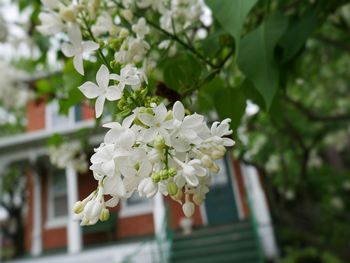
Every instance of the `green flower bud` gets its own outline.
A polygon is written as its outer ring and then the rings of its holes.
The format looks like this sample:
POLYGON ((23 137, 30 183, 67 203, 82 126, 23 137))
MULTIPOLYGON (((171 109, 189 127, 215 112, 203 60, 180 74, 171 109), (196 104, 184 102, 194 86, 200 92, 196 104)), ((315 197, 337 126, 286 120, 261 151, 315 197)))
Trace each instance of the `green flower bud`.
POLYGON ((105 208, 103 209, 102 210, 99 217, 100 221, 101 221, 103 222, 108 220, 110 216, 110 213, 108 209, 105 208))
POLYGON ((168 179, 169 175, 168 176, 168 171, 167 170, 164 170, 160 171, 160 176, 162 180, 164 180, 168 179))
POLYGON ((81 213, 83 211, 84 207, 84 206, 83 202, 79 201, 77 202, 76 202, 73 208, 73 212, 77 214, 81 213))
POLYGON ((167 185, 167 190, 170 196, 174 196, 176 195, 178 191, 178 187, 177 187, 176 183, 172 182, 169 182, 167 185))
POLYGON ((178 171, 174 168, 170 168, 168 171, 168 173, 169 177, 173 177, 176 176, 177 172, 178 171))
POLYGON ((151 176, 152 179, 154 183, 159 183, 161 179, 160 173, 153 173, 151 176))

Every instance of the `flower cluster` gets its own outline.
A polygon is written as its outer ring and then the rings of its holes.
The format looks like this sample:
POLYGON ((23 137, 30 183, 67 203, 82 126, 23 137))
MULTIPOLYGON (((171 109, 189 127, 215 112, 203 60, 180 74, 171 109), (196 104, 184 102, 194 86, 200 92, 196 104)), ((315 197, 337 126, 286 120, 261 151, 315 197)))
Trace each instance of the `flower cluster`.
MULTIPOLYGON (((210 180, 209 172, 217 173, 219 168, 215 161, 225 155, 226 147, 233 146, 235 141, 227 137, 231 134, 229 118, 221 122, 214 122, 209 129, 204 117, 196 113, 190 115, 180 100, 174 103, 171 110, 167 109, 167 101, 160 102, 158 98, 148 96, 147 77, 151 62, 150 25, 167 34, 175 34, 186 31, 194 35, 198 29, 203 29, 211 24, 211 15, 203 0, 176 0, 168 1, 158 0, 82 1, 78 4, 55 0, 43 0, 46 9, 40 16, 42 24, 38 29, 45 34, 55 34, 59 32, 67 32, 69 41, 62 44, 62 52, 68 57, 72 57, 75 70, 84 75, 83 59, 87 53, 97 50, 103 62, 96 74, 96 82, 87 81, 78 88, 89 99, 95 99, 95 110, 97 119, 103 114, 105 101, 115 101, 124 118, 122 122, 114 122, 103 125, 108 129, 103 141, 92 156, 90 169, 98 183, 97 189, 83 200, 76 203, 74 210, 78 219, 85 225, 93 224, 100 220, 107 220, 109 216, 108 207, 116 206, 120 200, 130 198, 136 191, 141 197, 150 198, 159 193, 169 196, 181 204, 185 215, 189 217, 193 215, 196 204, 200 206, 209 190, 210 180), (146 8, 159 14, 159 26, 139 15, 144 12, 146 8), (106 54, 113 58, 109 62, 106 54)), ((160 38, 158 42, 162 48, 168 48, 173 45, 172 40, 160 38)))
POLYGON ((50 146, 49 151, 50 162, 58 168, 65 169, 68 165, 72 165, 78 172, 84 173, 88 171, 88 166, 87 157, 83 150, 82 145, 78 142, 71 142, 67 143, 63 143, 57 146, 50 146))
POLYGON ((25 83, 27 76, 24 72, 14 68, 5 62, 0 62, 0 77, 1 81, 0 86, 0 98, 1 106, 5 109, 10 111, 13 110, 17 110, 23 108, 27 103, 33 96, 33 92, 28 89, 25 83))
POLYGON ((214 122, 209 129, 202 115, 197 114, 185 115, 185 109, 182 103, 177 101, 171 110, 167 110, 163 103, 148 108, 142 107, 135 109, 133 114, 124 119, 122 123, 114 122, 103 125, 110 130, 105 135, 104 142, 95 151, 91 159, 92 164, 90 168, 99 184, 98 190, 82 202, 79 202, 79 213, 83 219, 83 224, 94 224, 106 207, 117 205, 120 199, 127 199, 136 191, 142 197, 151 198, 158 192, 169 196, 183 205, 183 213, 190 218, 194 212, 194 203, 200 206, 209 190, 210 179, 209 172, 216 173, 220 170, 215 161, 223 157, 226 151, 226 147, 234 145, 233 139, 225 137, 233 132, 229 129, 230 120, 226 119, 222 123, 214 122), (106 203, 104 202, 106 194, 111 197, 106 203), (94 203, 97 208, 90 208, 90 203, 94 203), (91 213, 91 209, 101 213, 91 213))

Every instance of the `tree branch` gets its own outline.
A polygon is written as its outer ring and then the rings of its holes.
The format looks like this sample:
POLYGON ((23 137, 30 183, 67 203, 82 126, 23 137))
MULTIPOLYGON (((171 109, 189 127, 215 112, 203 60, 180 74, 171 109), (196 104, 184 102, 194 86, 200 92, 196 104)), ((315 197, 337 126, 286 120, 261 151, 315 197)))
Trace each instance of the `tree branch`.
POLYGON ((285 94, 284 98, 286 102, 287 102, 304 114, 305 114, 308 119, 313 121, 330 122, 338 121, 340 122, 345 121, 349 121, 350 119, 350 114, 346 114, 328 115, 320 115, 312 111, 307 108, 301 103, 297 101, 286 95, 285 94))

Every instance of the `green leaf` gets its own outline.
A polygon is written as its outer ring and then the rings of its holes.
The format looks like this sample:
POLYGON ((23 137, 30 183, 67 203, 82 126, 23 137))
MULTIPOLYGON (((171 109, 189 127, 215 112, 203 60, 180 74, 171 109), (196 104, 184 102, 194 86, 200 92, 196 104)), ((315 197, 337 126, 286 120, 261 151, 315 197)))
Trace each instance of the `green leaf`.
POLYGON ((183 53, 171 58, 167 58, 161 65, 164 71, 163 75, 164 81, 170 88, 177 91, 181 93, 192 87, 192 85, 198 81, 202 71, 202 67, 200 63, 193 57, 187 54, 183 53))
POLYGON ((58 146, 64 142, 64 139, 62 135, 57 133, 53 134, 47 141, 47 145, 50 146, 58 146))
POLYGON ((317 13, 317 9, 313 9, 308 12, 302 17, 291 21, 289 27, 279 42, 279 46, 283 47, 283 51, 282 62, 284 63, 288 61, 296 55, 303 46, 310 35, 315 29, 318 25, 317 13))
POLYGON ((241 90, 237 88, 224 88, 219 90, 221 92, 217 92, 214 98, 214 102, 216 110, 218 114, 221 119, 227 118, 231 118, 231 129, 236 130, 240 123, 241 119, 244 114, 246 106, 246 102, 245 97, 241 90))
POLYGON ((246 17, 251 9, 252 9, 257 2, 257 0, 206 0, 207 5, 212 9, 213 15, 219 22, 225 30, 231 34, 235 39, 236 43, 236 47, 239 47, 241 31, 246 17))
POLYGON ((237 59, 238 65, 240 69, 259 92, 262 95, 267 106, 269 109, 279 84, 279 71, 277 63, 275 59, 274 52, 277 43, 287 27, 288 21, 286 17, 279 13, 274 13, 265 20, 263 24, 243 38, 240 45, 240 52, 237 59))
POLYGON ((201 112, 209 112, 213 110, 214 106, 214 98, 216 93, 221 91, 225 86, 224 82, 221 78, 217 77, 216 77, 210 81, 206 83, 199 89, 198 94, 198 110, 201 112))
POLYGON ((244 94, 246 97, 246 98, 250 100, 256 104, 262 109, 265 109, 266 107, 265 102, 261 94, 257 91, 252 83, 246 79, 247 80, 244 80, 241 86, 241 89, 244 94))

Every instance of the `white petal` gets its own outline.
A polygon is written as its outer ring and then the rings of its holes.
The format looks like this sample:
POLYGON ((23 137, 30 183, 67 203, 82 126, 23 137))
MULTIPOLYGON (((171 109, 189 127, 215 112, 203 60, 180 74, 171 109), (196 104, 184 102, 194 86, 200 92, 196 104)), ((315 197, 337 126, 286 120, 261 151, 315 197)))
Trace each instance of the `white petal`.
POLYGON ((114 74, 110 74, 110 79, 120 81, 121 79, 121 78, 118 74, 112 73, 114 74))
POLYGON ((98 86, 104 89, 106 89, 108 87, 109 79, 109 72, 108 68, 104 65, 102 64, 98 71, 96 75, 96 79, 98 86))
POLYGON ((204 117, 201 115, 195 113, 195 114, 187 116, 184 118, 182 126, 188 128, 194 128, 200 125, 204 121, 204 117))
POLYGON ((141 177, 145 177, 149 175, 152 171, 152 166, 150 162, 147 161, 142 163, 138 172, 138 173, 141 177))
POLYGON ((104 172, 106 176, 112 176, 114 173, 115 167, 115 163, 113 159, 110 160, 102 164, 102 169, 104 172))
POLYGON ((133 114, 129 116, 124 119, 122 125, 123 127, 128 128, 130 127, 135 118, 135 114, 133 114))
POLYGON ((156 135, 157 135, 157 131, 156 129, 152 127, 152 128, 147 129, 143 135, 143 139, 145 142, 149 142, 155 139, 156 135))
POLYGON ((84 52, 90 53, 90 52, 98 49, 99 48, 99 44, 98 44, 93 41, 86 41, 82 43, 83 51, 84 52))
POLYGON ((74 47, 80 47, 82 44, 82 37, 81 33, 80 28, 77 24, 72 24, 68 29, 68 35, 70 40, 74 47))
POLYGON ((114 196, 107 201, 105 203, 107 207, 114 207, 118 205, 119 201, 119 197, 118 196, 114 196))
POLYGON ((120 170, 123 175, 123 176, 128 177, 134 177, 136 174, 136 170, 132 167, 126 166, 122 166, 121 165, 120 170))
POLYGON ((154 126, 155 125, 155 121, 153 116, 149 114, 139 114, 138 118, 139 118, 141 122, 150 127, 154 126))
POLYGON ((119 175, 115 175, 111 177, 107 177, 104 182, 104 193, 107 194, 122 196, 125 194, 125 187, 123 182, 120 176, 119 175))
POLYGON ((66 57, 70 57, 74 56, 76 51, 72 44, 68 43, 64 43, 63 42, 62 47, 61 49, 63 53, 66 57))
POLYGON ((103 111, 104 104, 105 100, 105 96, 101 95, 97 98, 95 105, 95 110, 96 118, 98 118, 102 115, 103 111))
POLYGON ((180 121, 182 121, 184 117, 185 111, 183 104, 179 101, 176 101, 173 107, 173 114, 174 118, 180 121))
POLYGON ((154 109, 155 117, 157 121, 161 123, 162 122, 164 121, 167 115, 167 110, 164 104, 161 104, 159 105, 155 108, 154 109))
POLYGON ((73 64, 78 73, 81 73, 79 74, 84 75, 83 60, 82 54, 78 53, 78 55, 77 53, 73 59, 73 64))
POLYGON ((101 90, 97 85, 92 82, 88 81, 89 82, 86 82, 82 85, 79 88, 82 93, 88 98, 91 99, 95 98, 101 94, 101 90))
POLYGON ((111 86, 106 89, 106 98, 110 101, 114 101, 120 99, 122 96, 122 91, 120 88, 119 90, 117 86, 111 86))
POLYGON ((198 186, 199 182, 199 181, 196 175, 192 174, 186 174, 185 178, 187 183, 191 186, 195 187, 198 186))
POLYGON ((231 146, 235 145, 235 141, 229 138, 223 138, 223 145, 227 147, 231 147, 231 146))

